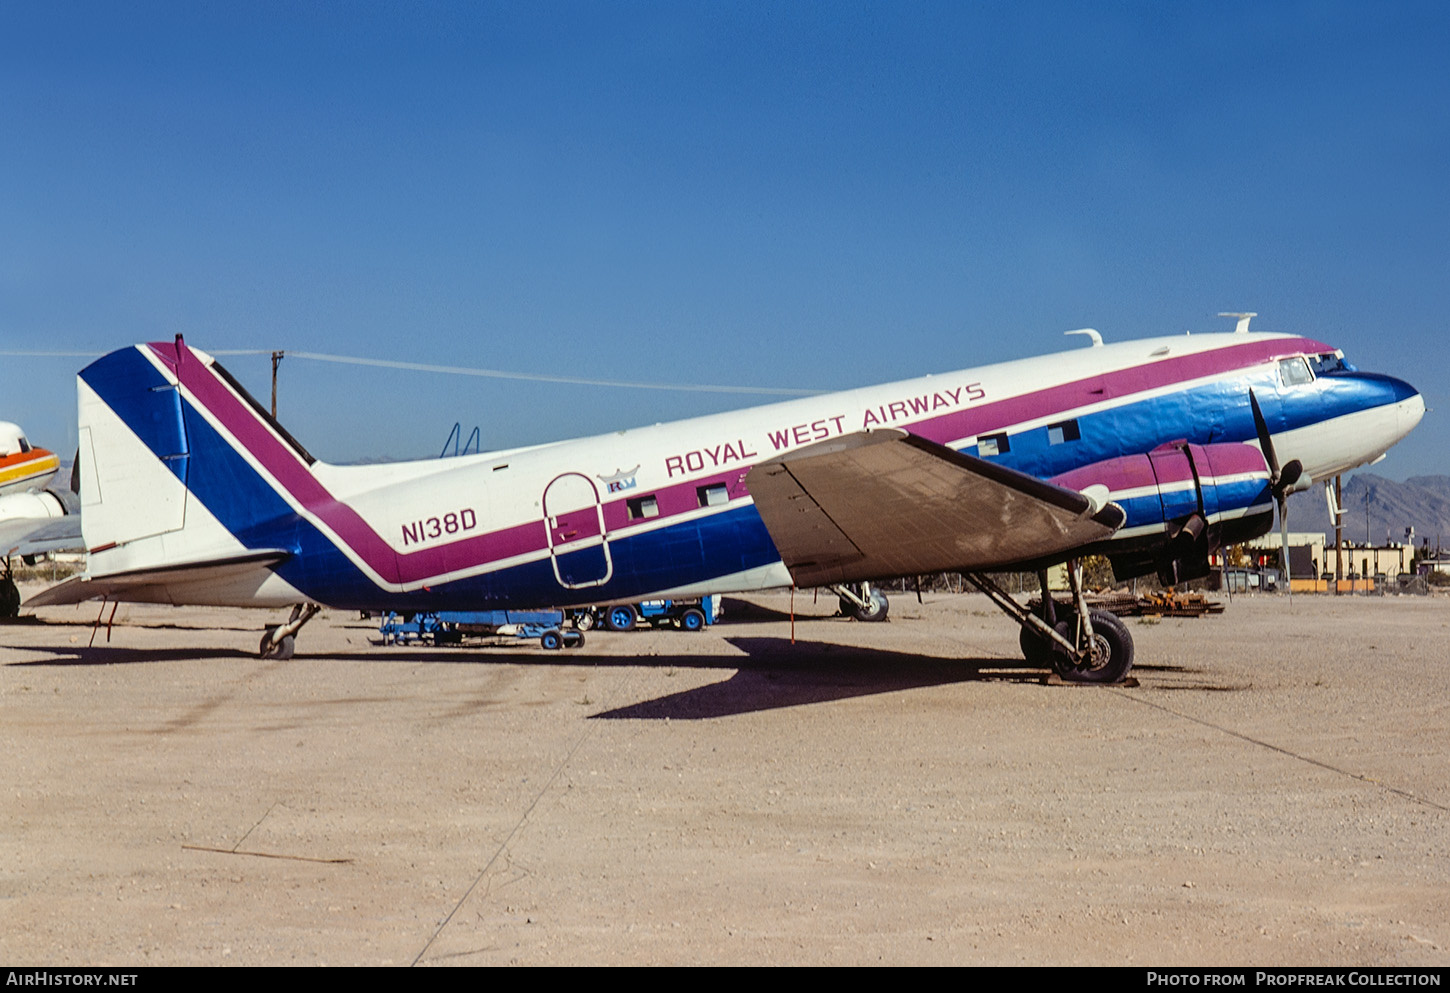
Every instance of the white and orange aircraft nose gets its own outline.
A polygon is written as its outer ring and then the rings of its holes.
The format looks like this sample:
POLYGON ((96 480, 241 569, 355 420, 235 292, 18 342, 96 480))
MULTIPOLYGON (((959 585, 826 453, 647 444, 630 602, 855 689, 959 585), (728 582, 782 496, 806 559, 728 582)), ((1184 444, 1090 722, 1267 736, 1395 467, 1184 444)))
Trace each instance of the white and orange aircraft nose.
POLYGON ((0 495, 42 489, 59 468, 59 459, 53 452, 31 446, 18 425, 10 422, 0 422, 0 495))

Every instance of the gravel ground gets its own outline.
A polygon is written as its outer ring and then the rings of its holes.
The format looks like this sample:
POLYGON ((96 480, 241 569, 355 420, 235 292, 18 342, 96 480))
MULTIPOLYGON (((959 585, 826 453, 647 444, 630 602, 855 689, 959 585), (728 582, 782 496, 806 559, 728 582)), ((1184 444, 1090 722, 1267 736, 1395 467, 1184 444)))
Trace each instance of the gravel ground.
POLYGON ((88 648, 96 607, 42 609, 35 621, 0 627, 5 829, 0 838, 0 958, 15 964, 989 964, 1445 966, 1450 963, 1450 711, 1442 679, 1450 665, 1450 600, 1442 598, 1236 598, 1221 617, 1127 622, 1137 644, 1137 687, 1050 686, 1018 657, 1016 629, 981 596, 895 596, 890 623, 870 625, 829 617, 835 603, 797 594, 792 645, 789 595, 730 600, 726 621, 705 632, 590 632, 582 650, 550 655, 525 642, 470 648, 380 647, 374 624, 330 611, 308 625, 290 662, 253 658, 261 628, 283 613, 124 605, 88 648))

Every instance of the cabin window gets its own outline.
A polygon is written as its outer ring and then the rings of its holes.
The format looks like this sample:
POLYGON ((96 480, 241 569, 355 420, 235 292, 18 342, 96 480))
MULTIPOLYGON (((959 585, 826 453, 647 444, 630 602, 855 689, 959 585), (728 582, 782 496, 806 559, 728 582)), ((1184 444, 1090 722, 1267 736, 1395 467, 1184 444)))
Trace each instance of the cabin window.
POLYGON ((978 441, 978 452, 981 457, 989 457, 1007 453, 1010 449, 1008 436, 1004 433, 980 437, 978 441))
POLYGON ((649 495, 627 500, 628 515, 630 520, 637 520, 656 517, 660 514, 655 495, 649 495))
POLYGON ((1284 359, 1279 362, 1280 375, 1283 383, 1286 387, 1313 383, 1313 375, 1304 359, 1300 357, 1293 358, 1284 359))
POLYGON ((722 482, 697 488, 697 494, 700 507, 720 506, 729 503, 728 486, 722 482))
POLYGON ((1079 440, 1081 436, 1076 420, 1070 420, 1048 426, 1048 439, 1051 446, 1079 440))

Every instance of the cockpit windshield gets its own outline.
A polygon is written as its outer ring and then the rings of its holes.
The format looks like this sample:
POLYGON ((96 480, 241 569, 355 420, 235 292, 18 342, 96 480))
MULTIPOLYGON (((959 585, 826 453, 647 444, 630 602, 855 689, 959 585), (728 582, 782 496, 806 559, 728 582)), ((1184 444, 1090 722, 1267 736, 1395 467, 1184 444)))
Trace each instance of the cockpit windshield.
POLYGON ((1306 357, 1308 362, 1316 377, 1338 373, 1351 373, 1357 371, 1355 367, 1345 361, 1342 352, 1336 351, 1306 357))

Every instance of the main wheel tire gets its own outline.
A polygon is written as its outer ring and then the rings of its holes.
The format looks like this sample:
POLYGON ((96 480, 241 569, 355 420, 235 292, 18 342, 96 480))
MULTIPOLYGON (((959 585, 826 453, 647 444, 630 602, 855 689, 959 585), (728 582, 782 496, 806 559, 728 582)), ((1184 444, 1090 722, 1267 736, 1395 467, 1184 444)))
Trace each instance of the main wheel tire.
POLYGON ((542 633, 540 639, 540 643, 542 648, 547 651, 558 651, 563 647, 564 641, 561 631, 551 629, 542 633))
POLYGON ((861 622, 882 622, 886 620, 889 610, 889 599, 878 590, 871 590, 867 608, 863 608, 844 598, 841 601, 843 609, 848 615, 861 622))
POLYGON ((680 618, 680 625, 683 631, 695 632, 702 630, 706 625, 706 620, 704 612, 698 608, 691 607, 684 611, 680 618))
POLYGON ((259 648, 259 656, 263 658, 272 658, 280 660, 287 660, 293 657, 295 649, 295 635, 288 635, 272 644, 276 628, 271 628, 266 632, 261 640, 259 648))
POLYGON ((1054 653, 1053 666, 1065 681, 1100 684, 1117 683, 1125 678, 1133 663, 1134 649, 1132 638, 1127 628, 1116 615, 1105 611, 1091 611, 1090 616, 1096 658, 1075 666, 1065 654, 1054 653))
POLYGON ((22 600, 17 587, 13 580, 9 579, 0 580, 0 619, 10 619, 18 616, 22 600))
POLYGON ((625 604, 608 607, 604 618, 606 625, 610 630, 618 632, 626 632, 631 630, 635 627, 638 620, 637 614, 632 606, 625 604))

